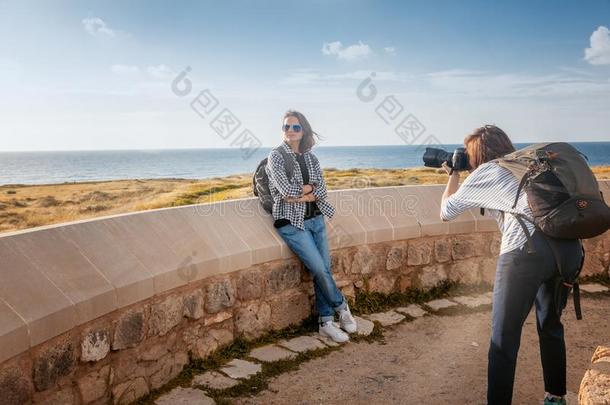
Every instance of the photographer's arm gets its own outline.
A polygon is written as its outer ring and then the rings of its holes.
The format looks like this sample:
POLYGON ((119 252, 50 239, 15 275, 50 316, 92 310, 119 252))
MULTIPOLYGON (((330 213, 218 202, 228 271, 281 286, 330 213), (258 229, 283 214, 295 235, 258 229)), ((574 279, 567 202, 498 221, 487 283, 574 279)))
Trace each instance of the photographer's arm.
MULTIPOLYGON (((459 182, 460 176, 458 171, 453 171, 449 178, 446 188, 442 197, 442 202, 443 202, 457 191, 459 187, 459 182)), ((449 174, 451 170, 445 161, 442 166, 447 172, 449 174)))
MULTIPOLYGON (((488 202, 498 198, 498 191, 497 187, 498 179, 498 173, 493 165, 484 164, 479 167, 468 175, 461 185, 459 185, 459 175, 456 171, 451 175, 442 198, 440 216, 443 221, 449 221, 454 219, 464 212, 475 207, 493 208, 488 202)), ((443 168, 449 173, 450 169, 443 164, 443 168)))

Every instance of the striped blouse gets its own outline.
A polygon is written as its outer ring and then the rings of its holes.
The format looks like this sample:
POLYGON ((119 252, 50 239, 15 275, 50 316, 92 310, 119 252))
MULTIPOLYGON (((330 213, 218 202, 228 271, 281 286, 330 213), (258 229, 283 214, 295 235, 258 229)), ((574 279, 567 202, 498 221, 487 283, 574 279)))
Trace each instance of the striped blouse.
MULTIPOLYGON (((507 169, 500 166, 496 163, 488 162, 481 165, 468 175, 458 190, 441 204, 441 218, 445 221, 452 220, 465 211, 471 208, 481 207, 485 208, 485 215, 495 217, 502 235, 500 254, 519 248, 527 242, 527 238, 521 226, 514 216, 507 214, 514 213, 521 213, 529 218, 533 218, 532 212, 529 207, 526 193, 522 189, 515 209, 512 209, 519 184, 519 180, 507 169), (500 211, 504 211, 507 215, 503 216, 500 211)), ((532 236, 535 229, 534 225, 527 220, 523 220, 532 236)))

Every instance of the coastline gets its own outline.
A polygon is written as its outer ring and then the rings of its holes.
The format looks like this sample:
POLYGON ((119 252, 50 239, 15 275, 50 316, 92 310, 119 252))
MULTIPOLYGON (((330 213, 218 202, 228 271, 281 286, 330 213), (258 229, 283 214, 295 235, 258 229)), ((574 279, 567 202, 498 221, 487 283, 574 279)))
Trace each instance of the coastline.
MULTIPOLYGON (((140 179, 93 181, 53 184, 25 185, 0 185, 0 233, 25 229, 40 226, 130 212, 216 201, 252 197, 251 173, 196 180, 172 178, 160 179, 140 179)), ((446 184, 447 176, 443 169, 426 168, 422 167, 401 169, 354 169, 340 170, 332 168, 323 169, 328 190, 424 184, 446 184)), ((610 165, 591 167, 597 179, 610 179, 610 165)), ((466 173, 461 173, 461 179, 466 178, 466 173)))

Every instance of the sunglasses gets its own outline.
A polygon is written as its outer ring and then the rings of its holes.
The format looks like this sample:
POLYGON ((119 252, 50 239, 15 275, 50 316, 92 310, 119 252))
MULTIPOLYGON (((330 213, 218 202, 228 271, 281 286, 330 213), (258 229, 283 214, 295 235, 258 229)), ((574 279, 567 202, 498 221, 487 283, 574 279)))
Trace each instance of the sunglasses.
POLYGON ((301 132, 302 128, 303 127, 299 124, 291 124, 293 125, 288 124, 284 124, 282 127, 283 131, 286 132, 288 132, 292 127, 293 132, 297 133, 301 132))

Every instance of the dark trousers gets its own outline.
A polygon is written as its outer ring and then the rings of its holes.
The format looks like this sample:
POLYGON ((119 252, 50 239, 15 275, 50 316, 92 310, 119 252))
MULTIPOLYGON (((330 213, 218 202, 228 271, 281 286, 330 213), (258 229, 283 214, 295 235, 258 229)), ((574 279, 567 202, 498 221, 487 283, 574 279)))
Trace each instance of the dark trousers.
MULTIPOLYGON (((498 260, 493 295, 492 320, 492 333, 488 357, 488 405, 511 404, 517 359, 523 325, 534 303, 536 308, 536 316, 544 380, 545 390, 555 395, 566 395, 566 361, 564 332, 555 301, 556 279, 559 275, 555 259, 548 240, 537 230, 532 236, 536 252, 527 254, 527 245, 501 255, 498 260)), ((562 270, 568 278, 579 270, 582 254, 580 240, 554 240, 562 256, 562 270)), ((563 309, 565 302, 558 305, 563 309)))

